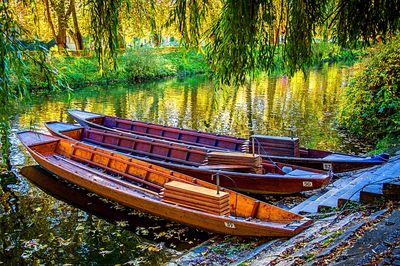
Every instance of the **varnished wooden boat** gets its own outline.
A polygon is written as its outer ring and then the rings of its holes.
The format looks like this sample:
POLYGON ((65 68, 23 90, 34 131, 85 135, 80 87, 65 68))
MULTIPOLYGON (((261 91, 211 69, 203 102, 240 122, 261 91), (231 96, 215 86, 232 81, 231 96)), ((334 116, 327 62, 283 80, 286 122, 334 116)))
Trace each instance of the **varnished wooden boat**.
MULTIPOLYGON (((129 134, 112 132, 110 131, 67 124, 59 122, 49 122, 45 124, 50 133, 57 136, 81 141, 126 153, 135 158, 192 176, 210 182, 215 182, 215 177, 218 175, 221 186, 247 192, 263 194, 288 194, 311 190, 320 188, 328 184, 331 178, 330 174, 323 171, 278 163, 268 161, 262 162, 260 169, 254 169, 246 165, 241 164, 241 158, 253 155, 234 152, 232 156, 238 155, 237 164, 233 165, 222 164, 218 165, 204 165, 204 162, 210 153, 206 148, 198 147, 188 147, 183 144, 167 142, 142 136, 133 136, 129 134)), ((233 153, 227 153, 229 156, 233 153)))
POLYGON ((187 224, 194 227, 223 234, 227 234, 243 236, 292 236, 304 230, 312 221, 301 216, 227 189, 222 188, 219 194, 215 185, 145 162, 97 147, 40 133, 27 131, 16 134, 32 156, 43 168, 68 180, 88 190, 132 208, 139 209, 164 218, 187 224), (185 188, 199 199, 200 203, 205 202, 211 197, 224 198, 227 194, 228 204, 228 211, 226 215, 215 214, 212 210, 199 210, 191 204, 193 198, 188 196, 186 201, 181 200, 172 203, 163 199, 162 191, 167 194, 167 188, 174 186, 185 188))
POLYGON ((116 117, 71 109, 67 111, 76 121, 82 125, 122 132, 143 135, 171 141, 215 149, 219 149, 235 151, 248 151, 250 145, 250 152, 252 152, 253 146, 255 151, 265 158, 278 162, 298 165, 311 168, 326 170, 331 170, 336 173, 359 169, 385 163, 390 157, 386 154, 382 154, 365 157, 314 149, 299 147, 297 138, 255 135, 247 139, 201 132, 193 130, 164 126, 156 124, 130 120, 116 117))
MULTIPOLYGON (((182 229, 183 225, 172 223, 167 220, 160 219, 151 215, 143 215, 143 212, 133 212, 128 208, 116 208, 115 203, 108 201, 104 201, 103 197, 93 197, 92 192, 76 186, 71 186, 71 182, 65 180, 50 173, 37 164, 32 166, 26 166, 20 169, 19 172, 14 172, 17 176, 21 175, 47 194, 59 200, 63 201, 84 211, 115 224, 121 221, 126 221, 125 229, 136 232, 139 227, 145 227, 150 231, 148 235, 142 235, 140 237, 153 241, 156 234, 158 242, 172 242, 176 245, 187 248, 189 243, 184 238, 180 239, 175 238, 172 240, 168 234, 163 237, 163 233, 168 227, 168 230, 178 231, 182 229)), ((194 241, 189 247, 196 245, 205 240, 211 236, 203 231, 191 230, 185 232, 185 236, 194 241)))

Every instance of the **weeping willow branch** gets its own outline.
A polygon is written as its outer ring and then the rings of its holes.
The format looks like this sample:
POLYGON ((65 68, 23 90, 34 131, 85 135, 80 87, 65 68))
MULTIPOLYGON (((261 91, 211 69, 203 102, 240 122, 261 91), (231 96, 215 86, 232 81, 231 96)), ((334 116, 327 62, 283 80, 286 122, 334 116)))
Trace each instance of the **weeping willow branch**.
POLYGON ((117 50, 119 46, 118 41, 119 15, 118 11, 122 4, 123 0, 88 0, 87 3, 91 17, 91 35, 93 39, 93 45, 98 57, 100 72, 103 76, 105 64, 107 58, 107 65, 112 69, 116 69, 117 65, 116 62, 117 50))
POLYGON ((245 0, 227 0, 224 5, 219 18, 210 30, 210 42, 207 47, 208 55, 208 59, 212 68, 216 73, 222 83, 229 84, 244 84, 247 76, 255 74, 259 70, 267 70, 273 61, 274 50, 272 28, 275 22, 275 15, 272 0, 247 1, 245 0))
POLYGON ((166 24, 167 27, 177 23, 179 31, 182 35, 183 41, 185 45, 191 45, 198 46, 201 38, 201 29, 209 8, 210 2, 209 0, 175 0, 174 3, 174 7, 166 24))
POLYGON ((30 81, 26 72, 26 63, 29 62, 31 67, 37 67, 40 72, 46 77, 48 89, 53 89, 61 87, 68 87, 63 78, 58 75, 58 71, 49 62, 46 49, 40 46, 40 42, 37 40, 31 44, 33 51, 28 51, 19 38, 28 38, 35 39, 31 32, 24 29, 18 22, 13 7, 9 2, 2 0, 0 3, 0 94, 0 138, 2 163, 10 167, 9 156, 9 152, 10 144, 9 139, 11 124, 15 113, 22 103, 29 103, 30 98, 28 89, 30 81))
POLYGON ((287 7, 289 15, 286 28, 287 33, 284 52, 285 59, 288 71, 292 74, 297 70, 302 69, 311 62, 312 54, 312 42, 316 32, 315 31, 317 26, 321 25, 325 16, 327 1, 323 0, 293 0, 288 2, 287 7))
POLYGON ((372 1, 358 0, 339 0, 338 5, 343 7, 336 14, 337 19, 335 26, 335 39, 339 45, 345 47, 349 46, 354 47, 361 43, 369 45, 371 41, 375 41, 379 37, 383 37, 389 34, 394 34, 400 27, 400 0, 376 0, 372 1))
MULTIPOLYGON (((216 73, 222 83, 239 85, 244 83, 247 77, 254 75, 258 71, 272 70, 277 63, 274 55, 277 48, 283 53, 285 61, 285 70, 292 74, 297 70, 305 68, 311 61, 313 55, 312 44, 321 32, 315 32, 325 24, 330 31, 324 36, 325 40, 335 42, 344 47, 351 45, 367 44, 381 37, 396 33, 400 27, 400 0, 273 0, 222 0, 223 7, 210 30, 207 48, 208 58, 212 68, 216 73), (279 36, 284 37, 284 43, 283 47, 276 43, 279 36), (285 26, 285 31, 277 34, 281 23, 285 26)), ((180 30, 186 43, 198 44, 201 37, 200 30, 204 7, 208 5, 205 0, 175 0, 171 20, 177 21, 180 30)))

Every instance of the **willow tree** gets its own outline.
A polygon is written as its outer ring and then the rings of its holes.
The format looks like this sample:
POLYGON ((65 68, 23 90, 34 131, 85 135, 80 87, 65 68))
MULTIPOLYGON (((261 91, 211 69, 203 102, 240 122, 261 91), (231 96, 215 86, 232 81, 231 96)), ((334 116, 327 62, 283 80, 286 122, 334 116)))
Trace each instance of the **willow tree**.
POLYGON ((40 44, 39 40, 35 39, 35 34, 26 30, 18 21, 18 17, 13 6, 8 1, 2 0, 0 3, 0 94, 0 138, 2 163, 10 167, 9 160, 9 152, 10 144, 9 139, 11 124, 16 110, 24 100, 29 99, 28 87, 30 83, 29 77, 26 73, 27 62, 30 62, 29 66, 38 68, 46 77, 49 90, 64 86, 61 77, 57 76, 57 71, 49 62, 47 56, 47 52, 40 44), (37 52, 29 52, 20 38, 22 38, 33 40, 33 47, 37 52))
POLYGON ((310 62, 312 55, 312 45, 317 29, 324 29, 331 34, 326 37, 342 47, 370 44, 379 36, 383 38, 396 32, 400 25, 400 0, 256 0, 221 0, 223 7, 218 17, 216 17, 207 37, 200 35, 200 28, 207 15, 207 10, 212 1, 206 0, 176 0, 174 3, 173 18, 177 20, 185 41, 190 44, 198 44, 200 39, 205 39, 207 43, 207 51, 210 64, 222 83, 231 84, 242 84, 246 82, 246 77, 250 77, 259 71, 269 71, 275 68, 275 53, 277 52, 276 29, 284 28, 284 43, 279 49, 284 56, 287 69, 290 73, 303 68, 310 62))

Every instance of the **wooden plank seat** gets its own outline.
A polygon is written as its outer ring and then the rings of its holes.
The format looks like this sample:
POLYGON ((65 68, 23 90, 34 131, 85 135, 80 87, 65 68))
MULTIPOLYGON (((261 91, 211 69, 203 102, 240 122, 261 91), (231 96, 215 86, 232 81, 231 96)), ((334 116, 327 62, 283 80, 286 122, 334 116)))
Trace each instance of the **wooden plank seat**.
MULTIPOLYGON (((205 197, 199 196, 197 196, 192 194, 191 196, 190 194, 190 199, 207 202, 216 204, 217 203, 221 205, 223 205, 226 201, 226 199, 224 198, 219 200, 215 199, 210 199, 205 197)), ((171 195, 179 197, 188 197, 187 193, 176 191, 170 192, 169 190, 161 192, 161 195, 171 196, 171 195)))
POLYGON ((229 215, 230 211, 229 198, 229 194, 225 192, 218 192, 215 190, 202 187, 177 181, 172 181, 164 184, 164 188, 162 193, 162 201, 175 204, 189 208, 206 212, 218 215, 229 215))
POLYGON ((108 182, 112 187, 113 183, 123 186, 128 189, 133 189, 143 193, 147 196, 152 195, 158 198, 159 194, 153 191, 131 183, 120 179, 121 178, 111 176, 104 173, 100 171, 95 169, 89 168, 85 165, 80 164, 74 161, 67 158, 62 157, 58 155, 54 154, 47 156, 47 160, 72 172, 82 175, 90 176, 93 179, 97 177, 104 180, 103 182, 108 182))
POLYGON ((222 169, 226 170, 245 169, 252 172, 256 173, 261 174, 263 173, 262 160, 260 156, 251 154, 234 152, 208 152, 207 155, 206 161, 205 161, 208 166, 203 168, 210 169, 222 169))
POLYGON ((147 180, 150 174, 152 173, 166 177, 167 177, 166 181, 173 180, 182 180, 179 178, 175 177, 168 173, 162 172, 152 168, 152 164, 143 165, 133 162, 131 158, 127 161, 117 157, 116 158, 114 153, 109 154, 98 152, 95 147, 92 149, 78 145, 78 144, 71 145, 74 149, 71 155, 72 158, 86 163, 90 165, 99 167, 103 168, 108 171, 112 172, 126 178, 143 184, 157 190, 161 192, 162 186, 154 184, 153 182, 147 180), (145 175, 133 175, 130 171, 131 167, 134 169, 140 169, 145 171, 145 175), (105 164, 104 161, 95 161, 95 154, 104 159, 107 159, 105 164), (83 151, 90 154, 88 156, 83 153, 78 151, 83 151), (111 165, 119 163, 119 168, 111 165))
POLYGON ((200 168, 212 170, 216 170, 221 169, 227 170, 232 169, 230 170, 241 169, 249 169, 253 168, 251 166, 241 165, 235 165, 223 164, 220 164, 216 165, 202 165, 198 167, 200 168))
POLYGON ((177 202, 174 200, 162 199, 162 201, 168 203, 177 205, 191 209, 197 210, 199 211, 206 212, 212 214, 224 216, 228 216, 229 214, 229 209, 219 212, 212 210, 207 210, 198 206, 191 205, 186 203, 177 202))
POLYGON ((261 157, 257 155, 247 154, 243 153, 229 152, 208 152, 207 155, 207 164, 212 165, 224 164, 227 165, 240 165, 252 167, 261 167, 262 161, 261 157))
POLYGON ((176 194, 169 191, 163 192, 159 194, 163 197, 181 201, 185 201, 189 203, 198 204, 200 204, 208 207, 217 208, 229 207, 229 202, 225 201, 220 201, 216 202, 210 201, 204 201, 206 200, 200 198, 196 198, 192 196, 188 197, 188 195, 176 195, 176 194))
POLYGON ((254 141, 254 145, 255 151, 253 152, 258 152, 262 155, 279 156, 284 156, 299 157, 300 155, 299 139, 295 138, 275 136, 255 135, 250 136, 250 145, 252 146, 254 141))

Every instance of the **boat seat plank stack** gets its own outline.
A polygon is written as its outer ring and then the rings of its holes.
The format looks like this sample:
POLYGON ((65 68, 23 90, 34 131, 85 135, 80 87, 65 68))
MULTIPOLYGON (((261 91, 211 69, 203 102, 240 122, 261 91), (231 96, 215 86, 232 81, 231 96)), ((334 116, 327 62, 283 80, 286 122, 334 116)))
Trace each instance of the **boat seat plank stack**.
MULTIPOLYGON (((252 135, 250 139, 252 147, 254 141, 254 148, 256 153, 260 153, 262 155, 278 156, 282 156, 299 157, 300 155, 299 139, 295 138, 275 136, 256 135, 252 135)), ((252 149, 249 150, 252 151, 252 149)))
POLYGON ((189 184, 177 181, 170 181, 172 182, 165 183, 161 193, 163 202, 171 203, 192 209, 201 211, 206 212, 211 214, 228 216, 230 212, 229 201, 229 193, 223 192, 221 191, 217 193, 217 191, 212 189, 207 188, 189 184))
POLYGON ((240 153, 230 152, 208 152, 206 162, 207 166, 218 166, 222 169, 230 169, 228 168, 235 169, 248 168, 252 172, 263 174, 262 160, 260 156, 258 155, 240 153))

